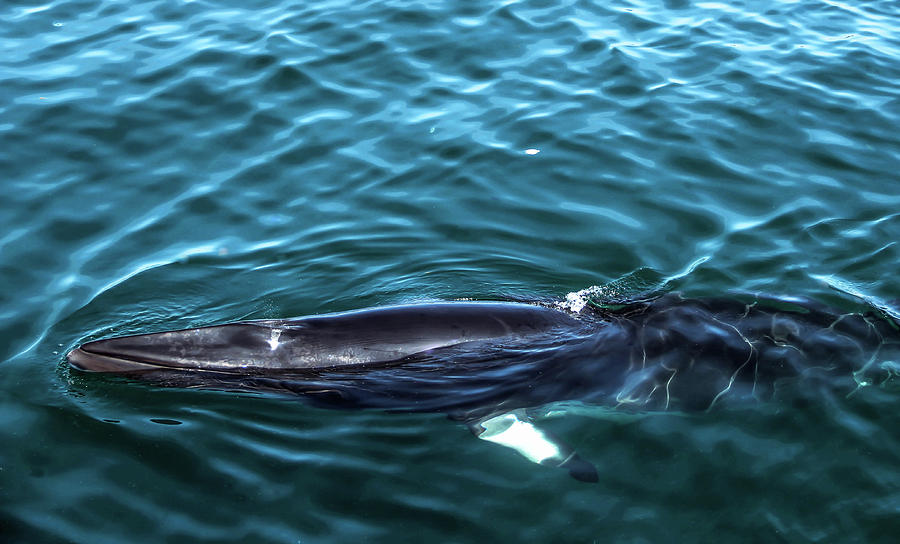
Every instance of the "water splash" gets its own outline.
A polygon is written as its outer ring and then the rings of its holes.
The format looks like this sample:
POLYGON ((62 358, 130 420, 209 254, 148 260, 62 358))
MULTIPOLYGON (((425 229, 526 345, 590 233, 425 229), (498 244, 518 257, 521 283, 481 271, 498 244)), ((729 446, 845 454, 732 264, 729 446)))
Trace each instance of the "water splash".
POLYGON ((879 310, 900 324, 900 310, 877 296, 866 293, 863 287, 857 285, 852 282, 833 275, 811 275, 812 278, 823 282, 831 288, 859 299, 871 306, 879 310))

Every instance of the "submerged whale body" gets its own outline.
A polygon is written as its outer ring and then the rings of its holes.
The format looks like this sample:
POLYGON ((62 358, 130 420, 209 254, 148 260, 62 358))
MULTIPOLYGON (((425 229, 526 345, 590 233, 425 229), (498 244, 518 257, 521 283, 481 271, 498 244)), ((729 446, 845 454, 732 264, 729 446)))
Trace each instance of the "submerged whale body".
POLYGON ((130 376, 167 386, 263 391, 301 396, 314 404, 335 408, 376 408, 395 411, 443 412, 467 424, 478 437, 510 447, 536 463, 566 468, 578 480, 597 481, 596 469, 562 441, 533 424, 541 408, 565 400, 632 411, 706 410, 722 403, 770 399, 781 381, 800 378, 834 389, 881 383, 896 373, 900 342, 897 324, 877 312, 840 314, 814 302, 796 299, 685 299, 669 293, 650 300, 574 313, 557 307, 507 302, 446 302, 387 307, 282 320, 262 320, 106 339, 86 343, 68 353, 67 360, 76 369, 130 376))

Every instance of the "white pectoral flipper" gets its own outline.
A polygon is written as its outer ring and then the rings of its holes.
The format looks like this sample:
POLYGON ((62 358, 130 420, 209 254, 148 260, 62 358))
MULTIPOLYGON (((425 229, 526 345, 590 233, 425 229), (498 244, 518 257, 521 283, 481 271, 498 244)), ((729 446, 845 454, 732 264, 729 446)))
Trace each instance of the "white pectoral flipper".
POLYGON ((512 448, 531 461, 543 465, 567 469, 572 477, 580 481, 595 483, 599 480, 597 471, 593 464, 580 457, 568 444, 551 434, 537 427, 520 410, 495 416, 470 424, 470 429, 478 438, 512 448))

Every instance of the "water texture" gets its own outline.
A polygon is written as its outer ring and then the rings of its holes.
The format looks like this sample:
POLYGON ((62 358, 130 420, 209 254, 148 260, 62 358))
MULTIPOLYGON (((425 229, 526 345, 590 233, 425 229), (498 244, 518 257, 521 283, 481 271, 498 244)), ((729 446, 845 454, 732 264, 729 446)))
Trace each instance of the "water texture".
POLYGON ((900 533, 900 392, 868 387, 845 399, 794 391, 782 402, 702 414, 599 419, 572 415, 547 422, 600 468, 600 483, 588 486, 471 437, 465 428, 438 415, 327 411, 267 396, 150 387, 69 372, 62 354, 89 338, 256 318, 284 317, 411 301, 463 298, 559 297, 596 285, 601 296, 627 291, 647 278, 692 296, 751 291, 811 297, 852 313, 880 304, 900 299, 900 137, 900 8, 895 1, 594 2, 210 2, 57 0, 46 3, 13 1, 0 5, 0 348, 0 540, 15 542, 385 542, 552 541, 893 542, 900 533))

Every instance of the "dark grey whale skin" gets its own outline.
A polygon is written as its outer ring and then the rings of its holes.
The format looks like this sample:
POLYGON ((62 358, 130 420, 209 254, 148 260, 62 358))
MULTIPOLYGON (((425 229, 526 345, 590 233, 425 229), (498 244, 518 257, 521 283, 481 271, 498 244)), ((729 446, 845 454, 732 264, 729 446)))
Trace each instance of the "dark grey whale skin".
MULTIPOLYGON (((711 299, 685 299, 676 294, 667 294, 652 299, 574 314, 551 306, 503 302, 446 302, 387 307, 285 320, 263 320, 91 341, 69 352, 67 359, 75 369, 129 376, 165 386, 260 391, 300 396, 316 405, 338 408, 444 412, 470 425, 496 415, 562 401, 579 401, 632 411, 707 410, 722 403, 770 400, 780 382, 799 380, 828 391, 850 391, 861 385, 881 383, 891 376, 900 360, 900 334, 896 322, 876 311, 841 314, 808 299, 751 297, 711 299)), ((594 467, 576 456, 568 468, 576 478, 595 482, 594 467)))

